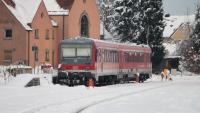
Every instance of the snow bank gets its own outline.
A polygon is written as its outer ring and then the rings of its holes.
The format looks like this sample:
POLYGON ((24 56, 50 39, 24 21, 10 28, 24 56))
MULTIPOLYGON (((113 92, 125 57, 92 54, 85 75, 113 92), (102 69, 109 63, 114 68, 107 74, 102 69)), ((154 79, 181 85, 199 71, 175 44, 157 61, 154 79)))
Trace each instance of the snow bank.
POLYGON ((15 87, 22 88, 26 86, 33 78, 39 78, 40 82, 40 86, 49 86, 53 85, 52 82, 52 75, 48 74, 41 74, 37 75, 29 74, 20 74, 15 77, 11 76, 8 77, 7 75, 6 79, 2 76, 0 76, 0 85, 4 85, 10 87, 15 87))

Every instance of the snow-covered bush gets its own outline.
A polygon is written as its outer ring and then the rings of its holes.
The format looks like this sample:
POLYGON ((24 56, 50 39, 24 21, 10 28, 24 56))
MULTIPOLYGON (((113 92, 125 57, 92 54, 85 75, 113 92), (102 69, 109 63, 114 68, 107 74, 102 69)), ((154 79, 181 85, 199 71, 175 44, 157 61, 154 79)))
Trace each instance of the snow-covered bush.
POLYGON ((195 19, 195 27, 191 35, 189 40, 185 41, 184 40, 181 44, 180 50, 181 48, 182 61, 183 67, 187 70, 191 72, 193 72, 199 74, 200 74, 200 8, 198 5, 195 19))

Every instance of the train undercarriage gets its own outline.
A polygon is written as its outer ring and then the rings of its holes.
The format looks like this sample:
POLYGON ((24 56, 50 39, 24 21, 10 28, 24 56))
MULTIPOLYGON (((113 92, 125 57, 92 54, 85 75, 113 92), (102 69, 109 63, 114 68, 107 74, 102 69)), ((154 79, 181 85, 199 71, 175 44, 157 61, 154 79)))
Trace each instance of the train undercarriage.
POLYGON ((59 75, 52 78, 54 80, 52 80, 54 84, 61 84, 71 86, 79 85, 92 86, 99 86, 110 85, 122 83, 130 83, 128 82, 133 81, 139 82, 141 83, 145 81, 149 78, 150 78, 150 74, 142 74, 142 73, 138 75, 128 76, 128 74, 118 75, 107 75, 95 77, 95 75, 90 72, 72 72, 68 73, 64 72, 60 72, 57 74, 59 75))

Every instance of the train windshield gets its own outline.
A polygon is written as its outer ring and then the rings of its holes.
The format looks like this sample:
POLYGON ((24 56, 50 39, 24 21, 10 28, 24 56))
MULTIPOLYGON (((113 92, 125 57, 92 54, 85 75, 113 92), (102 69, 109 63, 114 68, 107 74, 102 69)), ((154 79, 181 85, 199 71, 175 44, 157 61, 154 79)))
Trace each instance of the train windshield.
POLYGON ((61 61, 62 63, 71 64, 91 64, 92 60, 92 47, 86 45, 84 46, 85 45, 79 46, 74 46, 70 45, 72 46, 65 46, 61 47, 61 61))

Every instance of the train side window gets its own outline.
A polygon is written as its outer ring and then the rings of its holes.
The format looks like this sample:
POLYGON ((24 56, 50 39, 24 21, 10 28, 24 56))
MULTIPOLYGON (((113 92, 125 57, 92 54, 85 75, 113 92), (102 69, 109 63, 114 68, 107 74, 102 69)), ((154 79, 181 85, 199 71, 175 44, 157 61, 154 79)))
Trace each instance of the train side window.
POLYGON ((98 49, 96 49, 95 60, 96 63, 98 60, 98 49))
POLYGON ((141 53, 139 53, 138 56, 138 62, 141 62, 141 53))
POLYGON ((135 54, 135 62, 139 62, 138 61, 137 51, 135 54))
POLYGON ((106 62, 108 62, 108 51, 106 49, 106 62))
POLYGON ((114 62, 116 62, 117 56, 116 51, 114 51, 114 62))
POLYGON ((117 52, 115 50, 115 62, 117 62, 117 52))
POLYGON ((109 53, 108 55, 108 50, 106 50, 106 62, 108 62, 108 57, 109 53))
POLYGON ((103 54, 104 57, 103 60, 105 63, 106 55, 106 51, 104 49, 103 54))
POLYGON ((120 57, 120 53, 118 51, 117 53, 117 62, 119 62, 120 57))
POLYGON ((133 61, 133 53, 131 51, 131 59, 130 59, 132 63, 133 61))
POLYGON ((106 49, 106 62, 108 62, 108 51, 106 49))
POLYGON ((115 50, 114 55, 114 62, 117 62, 117 54, 115 50))
POLYGON ((142 55, 143 54, 139 53, 139 62, 143 61, 142 60, 142 55))
POLYGON ((111 60, 111 54, 109 49, 108 51, 108 62, 112 61, 111 60))
POLYGON ((100 63, 101 57, 101 50, 99 49, 97 49, 97 59, 100 63))
POLYGON ((145 54, 143 52, 142 58, 142 62, 146 61, 145 60, 145 54))
POLYGON ((114 51, 111 51, 111 61, 113 64, 114 60, 114 51))
POLYGON ((134 62, 134 51, 132 54, 132 62, 134 62))
POLYGON ((106 50, 104 50, 104 62, 106 62, 106 58, 107 54, 106 55, 106 50))
POLYGON ((140 62, 142 62, 142 53, 140 53, 140 57, 138 58, 140 58, 140 62))
POLYGON ((128 62, 129 60, 129 53, 127 52, 125 52, 125 62, 128 62))
POLYGON ((109 57, 110 61, 111 63, 112 61, 112 52, 113 51, 109 50, 110 58, 109 57))

